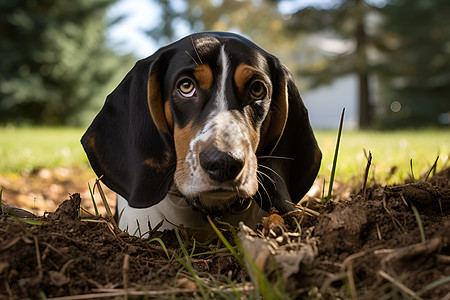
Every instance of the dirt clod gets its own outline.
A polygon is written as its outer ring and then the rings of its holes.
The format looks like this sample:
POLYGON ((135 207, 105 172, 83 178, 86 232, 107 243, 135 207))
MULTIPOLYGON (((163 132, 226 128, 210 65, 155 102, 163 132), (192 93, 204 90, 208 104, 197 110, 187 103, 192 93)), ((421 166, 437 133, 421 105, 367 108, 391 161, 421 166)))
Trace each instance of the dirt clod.
MULTIPOLYGON (((407 298, 438 299, 449 296, 450 282, 445 280, 450 275, 450 169, 445 169, 426 182, 412 183, 389 187, 367 187, 364 194, 352 195, 345 200, 318 207, 318 215, 295 213, 273 217, 270 222, 251 231, 250 237, 241 232, 241 238, 249 252, 253 251, 258 263, 271 281, 281 279, 285 289, 293 298, 360 299, 398 299, 407 298), (309 248, 307 257, 301 253, 309 248), (265 246, 268 251, 259 252, 265 246)), ((73 295, 114 295, 119 297, 146 294, 148 298, 172 295, 183 298, 201 298, 201 293, 186 264, 190 264, 208 283, 213 275, 217 282, 209 291, 216 296, 232 281, 236 290, 229 289, 232 296, 238 290, 245 295, 255 295, 253 285, 248 286, 252 276, 229 252, 213 251, 225 247, 217 240, 210 244, 195 244, 195 253, 207 253, 186 261, 174 231, 157 232, 148 239, 139 239, 124 233, 115 234, 106 220, 100 217, 80 217, 80 195, 74 193, 53 212, 38 218, 29 215, 20 217, 5 211, 0 212, 0 299, 12 299, 54 297, 73 295)), ((183 244, 189 253, 194 248, 191 240, 183 244)))

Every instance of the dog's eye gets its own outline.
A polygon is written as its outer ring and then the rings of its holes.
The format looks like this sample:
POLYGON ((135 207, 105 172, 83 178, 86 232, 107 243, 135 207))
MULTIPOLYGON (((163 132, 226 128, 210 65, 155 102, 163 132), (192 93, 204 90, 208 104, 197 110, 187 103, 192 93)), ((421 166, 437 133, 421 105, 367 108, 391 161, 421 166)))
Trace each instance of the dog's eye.
POLYGON ((267 92, 266 89, 265 85, 261 82, 257 81, 251 85, 250 92, 251 96, 256 99, 261 99, 265 97, 267 92))
POLYGON ((196 91, 194 83, 189 79, 184 79, 179 83, 178 88, 178 90, 180 94, 184 97, 190 98, 190 97, 194 96, 194 95, 196 91))

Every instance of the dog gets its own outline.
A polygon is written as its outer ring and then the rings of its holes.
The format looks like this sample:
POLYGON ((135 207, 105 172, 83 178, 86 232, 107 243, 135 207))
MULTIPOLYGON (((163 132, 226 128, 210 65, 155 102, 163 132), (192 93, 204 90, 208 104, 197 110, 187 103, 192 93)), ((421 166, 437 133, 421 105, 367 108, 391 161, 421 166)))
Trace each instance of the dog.
POLYGON ((275 57, 240 35, 223 32, 202 32, 193 34, 158 50, 149 57, 139 60, 113 92, 107 97, 104 105, 83 136, 81 142, 93 169, 106 186, 117 193, 117 212, 120 216, 119 227, 131 233, 143 233, 159 225, 159 230, 175 228, 208 228, 206 216, 220 217, 222 221, 235 225, 240 221, 252 226, 272 209, 282 214, 295 210, 295 205, 308 192, 319 170, 322 155, 309 122, 308 114, 289 70, 275 57))

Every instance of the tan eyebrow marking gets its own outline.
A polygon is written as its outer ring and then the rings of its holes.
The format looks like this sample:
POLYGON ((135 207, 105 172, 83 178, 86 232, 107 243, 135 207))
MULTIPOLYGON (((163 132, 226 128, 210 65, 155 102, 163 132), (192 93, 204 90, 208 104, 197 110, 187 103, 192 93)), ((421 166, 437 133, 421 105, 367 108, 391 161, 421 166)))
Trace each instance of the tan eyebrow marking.
POLYGON ((199 84, 201 89, 205 90, 209 89, 212 83, 213 79, 212 71, 209 65, 204 64, 194 68, 194 76, 199 84))
POLYGON ((236 85, 238 88, 239 92, 242 92, 245 86, 245 85, 255 73, 259 73, 257 69, 251 66, 244 64, 240 64, 236 69, 235 73, 234 78, 236 85))

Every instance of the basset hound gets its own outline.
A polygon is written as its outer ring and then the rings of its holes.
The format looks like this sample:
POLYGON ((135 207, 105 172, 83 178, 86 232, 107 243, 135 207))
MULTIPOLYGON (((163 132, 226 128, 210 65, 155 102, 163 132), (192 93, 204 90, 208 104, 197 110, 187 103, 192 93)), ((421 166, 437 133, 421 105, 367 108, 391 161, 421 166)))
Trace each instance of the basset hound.
POLYGON ((309 190, 317 174, 321 160, 321 154, 309 122, 308 114, 289 70, 275 57, 240 35, 222 32, 203 32, 191 35, 160 49, 151 56, 138 61, 114 91, 108 96, 104 105, 82 138, 82 144, 93 169, 105 184, 118 194, 117 212, 121 215, 119 227, 132 234, 139 230, 143 233, 164 221, 160 230, 182 226, 186 228, 209 228, 205 215, 220 217, 224 221, 236 226, 240 220, 252 226, 273 207, 281 214, 295 210, 295 205, 309 190))

